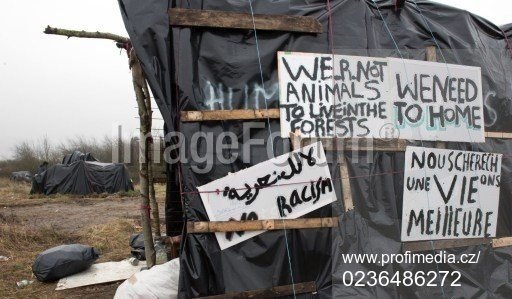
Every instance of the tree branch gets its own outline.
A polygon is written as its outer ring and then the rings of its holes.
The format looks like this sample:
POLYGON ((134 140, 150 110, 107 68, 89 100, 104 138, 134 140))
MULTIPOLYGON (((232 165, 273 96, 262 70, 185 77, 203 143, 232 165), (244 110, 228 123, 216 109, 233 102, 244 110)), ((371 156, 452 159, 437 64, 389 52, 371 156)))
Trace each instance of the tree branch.
POLYGON ((121 43, 126 43, 130 41, 129 38, 114 34, 110 33, 100 32, 93 32, 73 30, 64 29, 47 26, 44 31, 45 34, 49 34, 67 36, 68 38, 73 37, 86 38, 103 39, 112 40, 121 43))

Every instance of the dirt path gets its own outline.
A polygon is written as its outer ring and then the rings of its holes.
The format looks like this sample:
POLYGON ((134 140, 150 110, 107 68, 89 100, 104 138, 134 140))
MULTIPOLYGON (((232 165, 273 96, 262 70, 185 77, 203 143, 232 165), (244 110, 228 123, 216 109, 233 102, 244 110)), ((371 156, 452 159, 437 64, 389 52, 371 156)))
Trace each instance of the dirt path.
POLYGON ((115 199, 107 198, 105 199, 74 199, 67 202, 47 203, 42 205, 38 205, 7 207, 3 208, 2 212, 7 215, 11 214, 23 222, 23 224, 29 227, 36 228, 43 226, 50 226, 62 231, 73 232, 80 231, 95 225, 107 223, 116 218, 125 218, 136 219, 140 214, 138 209, 139 205, 139 198, 117 198, 115 199))

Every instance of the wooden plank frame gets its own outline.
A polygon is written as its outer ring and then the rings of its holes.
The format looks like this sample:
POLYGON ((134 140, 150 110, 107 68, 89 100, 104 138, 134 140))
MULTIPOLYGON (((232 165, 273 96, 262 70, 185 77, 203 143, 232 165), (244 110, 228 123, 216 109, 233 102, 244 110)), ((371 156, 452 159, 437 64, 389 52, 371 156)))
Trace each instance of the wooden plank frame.
POLYGON ((310 218, 288 219, 251 220, 239 221, 209 221, 187 222, 187 233, 206 233, 225 232, 248 231, 258 231, 263 230, 267 231, 271 230, 294 229, 323 228, 338 227, 338 217, 326 217, 324 218, 310 218))
MULTIPOLYGON (((299 219, 288 219, 283 227, 282 220, 235 221, 215 222, 187 222, 187 228, 189 233, 225 232, 230 231, 273 230, 288 228, 290 229, 328 227, 338 227, 337 217, 333 218, 299 219), (326 222, 317 219, 331 219, 326 222)), ((309 145, 315 142, 321 141, 325 150, 356 151, 372 151, 400 152, 405 151, 407 145, 415 142, 401 139, 340 138, 304 138, 298 132, 290 134, 291 146, 295 149, 309 145)), ((229 110, 197 111, 181 111, 181 122, 240 120, 280 119, 280 109, 274 108, 272 109, 251 109, 229 110)), ((484 244, 491 244, 495 248, 512 246, 512 237, 502 238, 482 238, 403 242, 402 251, 423 251, 463 247, 484 244)), ((344 205, 347 212, 354 208, 351 191, 346 158, 342 156, 343 160, 340 164, 340 172, 344 205)), ((512 133, 504 132, 485 132, 485 138, 512 139, 512 133)), ((433 45, 426 48, 426 61, 436 61, 436 49, 433 45)), ((435 148, 446 148, 446 142, 436 141, 435 148)))
POLYGON ((402 139, 388 139, 354 138, 303 138, 299 135, 295 135, 292 144, 299 146, 294 148, 307 146, 318 141, 322 142, 324 150, 329 151, 385 151, 396 152, 405 151, 407 144, 412 143, 402 139))
MULTIPOLYGON (((278 108, 272 108, 268 109, 246 109, 224 110, 183 111, 179 114, 181 115, 180 120, 184 122, 221 121, 238 120, 260 120, 269 118, 270 119, 280 119, 280 113, 278 108)), ((340 143, 337 147, 341 147, 341 142, 345 142, 344 149, 351 149, 350 140, 356 140, 361 143, 368 143, 372 141, 374 146, 374 150, 391 151, 405 151, 407 140, 401 139, 381 139, 359 138, 337 138, 340 143)), ((330 149, 334 147, 332 144, 336 138, 304 138, 301 138, 301 144, 304 146, 320 140, 326 149, 330 149)), ((485 138, 512 139, 512 133, 504 132, 485 132, 485 138)))
POLYGON ((434 250, 463 247, 479 245, 492 245, 493 248, 500 248, 505 247, 512 246, 512 237, 503 237, 501 238, 484 238, 462 239, 438 240, 429 241, 425 241, 403 242, 402 250, 403 252, 408 251, 414 252, 423 251, 434 250))
POLYGON ((297 283, 293 285, 278 286, 266 289, 253 290, 240 292, 234 292, 218 295, 209 296, 205 297, 197 297, 203 299, 238 299, 261 298, 273 298, 292 295, 294 294, 300 294, 313 293, 317 291, 316 285, 314 281, 310 281, 312 282, 297 283))
MULTIPOLYGON (((238 120, 260 120, 269 118, 270 119, 280 119, 280 113, 278 108, 272 108, 268 109, 246 109, 224 110, 183 111, 179 114, 181 115, 180 120, 184 122, 221 121, 238 120)), ((357 140, 361 143, 369 143, 371 140, 374 144, 374 150, 391 151, 404 151, 406 146, 407 140, 401 139, 381 139, 359 138, 337 138, 338 142, 344 141, 346 145, 344 145, 345 149, 352 149, 349 144, 351 140, 357 140)), ((335 138, 301 138, 302 145, 307 145, 317 141, 321 141, 326 149, 333 148, 332 143, 335 138)), ((502 132, 485 132, 485 138, 512 139, 512 133, 502 132)))
POLYGON ((311 34, 316 34, 323 32, 322 26, 318 20, 312 17, 291 15, 269 15, 257 14, 253 15, 249 13, 236 12, 213 10, 205 10, 174 8, 168 10, 170 26, 191 27, 219 28, 230 29, 252 30, 256 27, 256 30, 271 31, 293 32, 311 34))

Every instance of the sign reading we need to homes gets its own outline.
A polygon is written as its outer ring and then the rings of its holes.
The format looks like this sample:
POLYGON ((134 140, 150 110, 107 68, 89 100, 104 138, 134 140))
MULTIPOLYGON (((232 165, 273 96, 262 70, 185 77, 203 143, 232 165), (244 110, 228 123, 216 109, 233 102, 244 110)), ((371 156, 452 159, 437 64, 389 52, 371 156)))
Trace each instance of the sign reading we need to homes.
POLYGON ((405 164, 401 240, 408 241, 466 238, 478 238, 495 237, 498 213, 502 154, 417 147, 407 147, 405 155, 405 164))
POLYGON ((307 137, 396 138, 404 139, 479 142, 484 142, 484 131, 481 71, 479 67, 474 67, 413 60, 307 53, 278 52, 278 64, 280 103, 281 137, 288 137, 290 132, 300 131, 301 135, 307 137), (391 136, 387 136, 390 126, 395 132, 391 136))
POLYGON ((393 104, 394 122, 400 133, 400 138, 421 140, 446 141, 485 142, 484 129, 481 72, 479 67, 473 67, 413 60, 407 60, 388 58, 388 63, 390 74, 390 98, 393 104))
MULTIPOLYGON (((285 219, 293 219, 304 215, 335 201, 336 197, 328 166, 322 144, 318 142, 284 155, 279 156, 209 183, 197 188, 200 193, 203 204, 211 221, 250 220, 285 219)), ((225 249, 265 232, 263 231, 249 231, 245 232, 237 232, 215 233, 221 250, 225 249)))

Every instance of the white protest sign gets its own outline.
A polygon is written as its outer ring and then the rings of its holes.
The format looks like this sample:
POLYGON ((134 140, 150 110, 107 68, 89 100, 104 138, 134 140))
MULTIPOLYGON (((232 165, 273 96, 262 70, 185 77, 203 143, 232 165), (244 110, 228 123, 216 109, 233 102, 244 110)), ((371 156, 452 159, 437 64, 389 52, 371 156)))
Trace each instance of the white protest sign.
POLYGON ((474 67, 458 65, 392 58, 388 58, 390 76, 390 96, 393 102, 394 116, 394 123, 400 133, 400 138, 421 140, 444 141, 485 142, 484 128, 481 71, 479 67, 474 67))
MULTIPOLYGON (((197 188, 199 192, 210 221, 285 219, 297 218, 335 201, 336 199, 329 169, 321 143, 316 143, 269 160, 214 181, 197 188)), ((216 233, 217 238, 220 248, 224 249, 263 233, 263 231, 251 231, 247 232, 238 232, 216 233)))
POLYGON ((393 138, 438 141, 484 142, 484 128, 481 71, 479 67, 474 67, 404 59, 364 57, 327 54, 278 52, 278 63, 280 107, 281 137, 285 138, 298 129, 303 137, 380 138, 393 138))
POLYGON ((405 155, 405 165, 401 241, 409 241, 446 239, 495 237, 498 213, 500 181, 502 154, 415 147, 407 147, 405 155))
POLYGON ((387 59, 378 58, 325 54, 278 52, 278 66, 280 103, 281 137, 289 137, 289 133, 299 129, 302 136, 311 137, 357 137, 378 138, 382 127, 392 123, 388 118, 388 101, 385 95, 388 83, 387 59))

